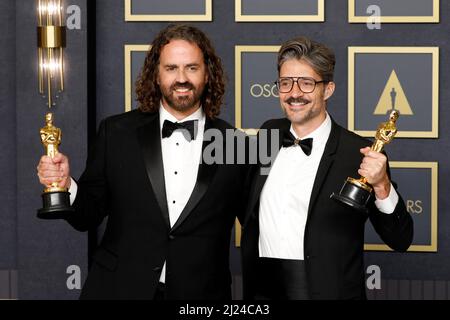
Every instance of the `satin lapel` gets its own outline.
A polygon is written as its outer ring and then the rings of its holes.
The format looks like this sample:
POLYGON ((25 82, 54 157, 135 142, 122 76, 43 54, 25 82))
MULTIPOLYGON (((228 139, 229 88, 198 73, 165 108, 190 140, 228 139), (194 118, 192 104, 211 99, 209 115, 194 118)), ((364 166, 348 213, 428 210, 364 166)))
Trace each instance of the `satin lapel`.
MULTIPOLYGON (((266 181, 270 171, 273 161, 266 165, 262 165, 258 159, 258 163, 256 171, 254 172, 253 185, 250 192, 250 197, 249 206, 248 206, 245 220, 244 227, 251 215, 255 214, 254 210, 256 205, 259 201, 261 193, 266 181)), ((273 160, 275 160, 278 153, 281 148, 282 144, 283 134, 283 130, 289 130, 290 126, 290 122, 288 120, 286 123, 286 127, 280 128, 278 148, 274 157, 273 156, 273 160)), ((277 128, 268 130, 268 137, 267 150, 269 150, 271 144, 270 141, 270 130, 276 130, 277 128)), ((258 150, 260 141, 259 142, 260 137, 258 137, 258 150)))
POLYGON ((308 211, 308 216, 310 215, 321 189, 330 168, 334 161, 334 157, 339 143, 340 129, 338 125, 332 120, 332 127, 329 138, 325 147, 325 149, 321 160, 319 166, 313 186, 308 211))
POLYGON ((167 202, 165 186, 164 171, 162 155, 159 117, 157 112, 153 119, 148 123, 138 128, 137 131, 138 140, 142 150, 144 158, 147 174, 152 186, 152 188, 158 203, 165 222, 168 228, 170 228, 170 223, 167 202))
MULTIPOLYGON (((171 230, 171 232, 175 231, 183 222, 189 215, 198 204, 208 189, 210 183, 217 169, 217 164, 213 164, 209 165, 204 163, 200 163, 198 171, 197 180, 192 193, 187 203, 175 224, 174 225, 171 230)), ((207 118, 205 122, 205 132, 209 129, 213 128, 213 122, 207 118)), ((204 139, 202 147, 202 158, 203 156, 203 152, 205 149, 212 141, 205 141, 204 139)))
POLYGON ((247 210, 244 226, 246 225, 250 217, 255 215, 255 207, 259 200, 260 196, 260 194, 265 183, 268 175, 261 175, 261 166, 258 165, 258 168, 256 169, 255 176, 252 189, 251 190, 250 195, 251 193, 251 198, 248 206, 246 212, 247 210))

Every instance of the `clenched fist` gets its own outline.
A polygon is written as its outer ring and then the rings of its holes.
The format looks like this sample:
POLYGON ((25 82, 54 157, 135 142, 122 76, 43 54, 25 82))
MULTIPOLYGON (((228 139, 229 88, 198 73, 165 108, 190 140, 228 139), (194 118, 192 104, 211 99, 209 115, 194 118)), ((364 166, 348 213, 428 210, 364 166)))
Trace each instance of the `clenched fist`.
POLYGON ((71 183, 69 161, 68 157, 61 153, 57 153, 53 159, 49 156, 45 156, 41 157, 40 161, 37 167, 37 174, 39 178, 40 183, 47 187, 50 187, 52 183, 57 182, 59 188, 69 188, 71 183))
POLYGON ((367 182, 373 186, 376 197, 381 200, 386 198, 389 196, 390 188, 390 182, 389 178, 387 174, 387 158, 384 154, 374 151, 369 147, 360 149, 360 151, 364 156, 363 160, 358 171, 360 175, 366 178, 367 182))

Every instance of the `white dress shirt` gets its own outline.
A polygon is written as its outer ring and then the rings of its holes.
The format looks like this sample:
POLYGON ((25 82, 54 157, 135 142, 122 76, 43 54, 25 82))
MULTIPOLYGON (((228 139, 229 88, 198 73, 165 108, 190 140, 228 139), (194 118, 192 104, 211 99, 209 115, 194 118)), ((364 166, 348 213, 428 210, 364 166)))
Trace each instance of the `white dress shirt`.
MULTIPOLYGON (((304 260, 304 234, 307 218, 307 214, 312 190, 316 175, 332 126, 331 119, 327 113, 325 121, 314 131, 301 139, 313 138, 313 145, 311 155, 307 157, 300 147, 282 147, 279 152, 271 169, 261 193, 259 212, 259 226, 260 230, 259 241, 259 257, 285 259, 304 260)), ((391 184, 391 190, 387 199, 374 201, 380 211, 388 214, 393 212, 398 201, 398 195, 391 184)), ((299 138, 296 134, 291 125, 290 131, 295 138, 299 138)))

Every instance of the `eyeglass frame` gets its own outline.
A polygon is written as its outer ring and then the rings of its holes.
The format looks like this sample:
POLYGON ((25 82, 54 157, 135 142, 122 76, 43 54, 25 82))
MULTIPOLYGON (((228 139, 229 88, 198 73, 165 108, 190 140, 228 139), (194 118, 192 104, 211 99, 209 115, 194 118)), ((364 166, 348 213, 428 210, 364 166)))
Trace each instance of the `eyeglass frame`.
POLYGON ((288 93, 292 91, 294 87, 294 85, 296 82, 298 89, 304 93, 311 93, 315 91, 315 89, 319 83, 328 83, 331 81, 324 80, 318 81, 313 78, 309 77, 280 77, 274 82, 276 85, 279 93, 288 93), (315 82, 314 87, 312 91, 306 92, 305 91, 301 89, 299 82, 298 82, 300 79, 305 80, 311 80, 315 82), (285 92, 281 92, 280 89, 280 83, 279 85, 280 79, 288 79, 292 80, 292 85, 290 90, 285 92))

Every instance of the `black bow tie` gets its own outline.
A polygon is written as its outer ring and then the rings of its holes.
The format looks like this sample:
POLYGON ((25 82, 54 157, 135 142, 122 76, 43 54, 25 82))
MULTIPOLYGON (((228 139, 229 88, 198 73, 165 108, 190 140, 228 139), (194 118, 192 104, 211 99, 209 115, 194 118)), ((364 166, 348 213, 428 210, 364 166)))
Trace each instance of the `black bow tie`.
POLYGON ((300 140, 302 139, 296 139, 290 131, 286 131, 283 137, 282 144, 283 147, 289 147, 293 146, 298 145, 302 148, 303 152, 308 156, 311 154, 313 142, 313 139, 311 138, 300 140))
POLYGON ((165 138, 170 137, 175 130, 182 130, 182 132, 187 141, 195 140, 196 136, 197 126, 198 120, 193 120, 187 121, 180 123, 174 123, 168 120, 165 120, 163 124, 162 133, 162 138, 165 138))

